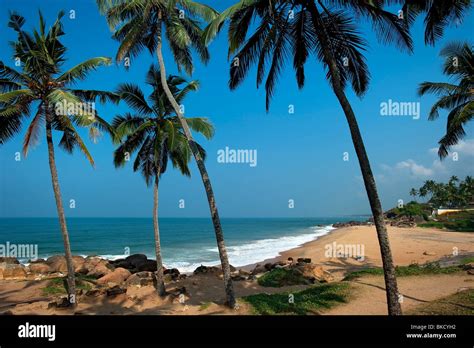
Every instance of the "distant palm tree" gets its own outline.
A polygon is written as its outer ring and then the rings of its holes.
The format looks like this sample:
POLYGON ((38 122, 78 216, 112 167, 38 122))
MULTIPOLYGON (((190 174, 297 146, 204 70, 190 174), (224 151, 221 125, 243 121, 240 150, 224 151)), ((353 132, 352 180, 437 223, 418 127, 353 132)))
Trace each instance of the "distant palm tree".
POLYGON ((418 191, 414 188, 413 187, 410 191, 410 196, 414 197, 415 201, 416 199, 417 194, 418 196, 418 191))
POLYGON ((451 24, 459 25, 470 8, 472 4, 472 0, 396 0, 391 2, 396 2, 403 5, 401 10, 402 12, 403 19, 408 27, 411 27, 418 16, 424 15, 424 24, 425 28, 424 39, 426 44, 433 45, 443 36, 444 29, 451 24))
POLYGON ((231 89, 237 88, 243 81, 253 65, 257 64, 257 88, 263 81, 268 67, 268 72, 265 83, 267 112, 275 91, 276 83, 285 63, 291 59, 296 73, 296 80, 299 88, 303 88, 305 81, 305 65, 311 55, 321 62, 327 72, 326 76, 344 112, 362 173, 377 232, 381 252, 387 296, 388 311, 390 315, 400 315, 401 310, 395 272, 383 212, 369 160, 355 114, 344 90, 350 82, 356 95, 362 97, 368 88, 369 72, 363 53, 367 44, 356 27, 360 17, 366 17, 372 22, 374 31, 383 42, 395 43, 401 49, 412 51, 412 42, 406 26, 396 15, 383 9, 384 1, 349 1, 293 0, 241 0, 221 13, 205 30, 205 39, 208 44, 222 27, 225 20, 229 19, 228 39, 229 43, 229 57, 233 56, 231 65, 229 85, 231 89), (334 5, 330 10, 325 4, 334 5))
POLYGON ((432 106, 428 117, 431 121, 439 118, 439 109, 444 109, 449 110, 447 118, 446 134, 438 141, 439 145, 438 154, 441 159, 445 158, 448 154, 450 147, 458 143, 465 135, 464 127, 472 118, 474 114, 474 57, 472 46, 466 42, 464 43, 453 42, 447 45, 439 54, 445 58, 444 69, 444 73, 453 79, 455 83, 441 82, 422 82, 417 92, 421 95, 432 93, 438 96, 439 100, 432 106))
POLYGON ((210 7, 191 0, 96 0, 101 13, 105 14, 109 26, 114 32, 113 37, 121 42, 116 57, 119 62, 126 58, 130 59, 136 56, 146 47, 152 54, 156 51, 160 69, 163 88, 181 124, 199 169, 206 192, 217 242, 218 249, 222 267, 226 294, 226 302, 232 309, 235 305, 235 297, 233 288, 229 261, 224 241, 224 237, 214 194, 204 161, 201 155, 179 105, 175 99, 167 83, 165 65, 162 50, 163 37, 167 39, 168 45, 179 70, 184 69, 189 75, 193 70, 193 64, 191 49, 197 52, 200 59, 206 64, 209 59, 209 53, 201 38, 202 32, 200 25, 200 18, 209 21, 216 18, 217 12, 210 7))
POLYGON ((82 139, 76 131, 75 126, 85 126, 90 128, 90 134, 94 139, 98 134, 98 129, 109 130, 106 123, 98 115, 95 108, 86 107, 97 98, 101 101, 108 100, 118 102, 118 98, 115 94, 103 91, 74 89, 69 86, 82 79, 99 66, 111 64, 110 58, 100 57, 89 59, 62 73, 66 50, 59 38, 64 35, 61 20, 64 12, 60 12, 55 22, 47 32, 45 22, 40 12, 39 15, 39 29, 29 33, 22 29, 26 19, 14 12, 10 16, 8 26, 18 33, 17 41, 13 42, 14 57, 22 63, 22 73, 0 62, 0 145, 20 132, 24 118, 30 116, 32 107, 36 109, 34 117, 27 129, 23 144, 23 152, 26 157, 28 150, 38 142, 41 131, 45 126, 52 183, 65 251, 68 274, 68 300, 71 305, 75 305, 75 278, 73 261, 55 161, 55 155, 53 139, 53 130, 63 133, 58 145, 70 154, 77 147, 83 152, 93 166, 94 162, 82 139))
MULTIPOLYGON (((160 296, 164 296, 166 292, 164 283, 158 217, 158 196, 159 180, 162 174, 166 172, 168 160, 184 175, 191 176, 188 166, 191 156, 191 151, 180 122, 167 98, 162 85, 159 70, 155 66, 151 66, 147 74, 146 83, 151 86, 153 90, 147 99, 139 87, 133 84, 121 84, 116 93, 137 113, 114 117, 113 124, 115 131, 115 142, 121 143, 114 153, 114 163, 117 167, 125 165, 127 159, 133 152, 137 152, 133 167, 133 171, 140 171, 148 185, 154 182, 154 196, 153 215, 157 269, 157 291, 160 296)), ((198 90, 198 81, 185 82, 186 80, 178 76, 169 75, 166 81, 176 101, 181 104, 188 92, 198 90)), ((210 139, 214 132, 213 126, 204 118, 186 118, 188 125, 195 131, 210 139)), ((202 158, 205 159, 206 152, 200 145, 196 143, 202 158)))

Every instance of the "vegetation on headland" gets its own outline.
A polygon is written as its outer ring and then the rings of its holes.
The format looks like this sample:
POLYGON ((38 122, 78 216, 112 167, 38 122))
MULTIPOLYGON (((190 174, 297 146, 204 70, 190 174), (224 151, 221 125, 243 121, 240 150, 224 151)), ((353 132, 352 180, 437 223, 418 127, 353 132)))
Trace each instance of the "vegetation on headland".
POLYGON ((410 310, 405 314, 412 315, 474 315, 474 289, 465 289, 449 296, 429 302, 429 303, 422 304, 410 310))
POLYGON ((416 198, 417 196, 421 198, 429 197, 426 203, 433 208, 463 208, 474 202, 474 179, 470 176, 466 176, 465 180, 459 180, 457 176, 452 176, 447 183, 437 182, 433 180, 428 180, 418 189, 412 188, 410 191, 410 195, 416 198))
POLYGON ((305 290, 292 293, 288 292, 273 294, 260 294, 252 295, 242 298, 251 305, 255 314, 267 315, 284 314, 295 314, 299 315, 312 314, 317 314, 324 310, 329 309, 339 304, 348 302, 350 294, 350 285, 347 283, 333 283, 314 286, 305 290))
MULTIPOLYGON (((400 277, 411 276, 427 275, 444 274, 450 274, 464 271, 463 270, 462 267, 457 265, 455 266, 441 267, 438 262, 432 262, 422 265, 417 264, 413 264, 406 266, 396 266, 396 276, 400 277)), ((375 276, 383 275, 383 269, 379 267, 373 267, 351 272, 347 274, 343 280, 346 281, 350 281, 364 276, 377 275, 375 276)), ((465 261, 463 262, 470 263, 465 261)))

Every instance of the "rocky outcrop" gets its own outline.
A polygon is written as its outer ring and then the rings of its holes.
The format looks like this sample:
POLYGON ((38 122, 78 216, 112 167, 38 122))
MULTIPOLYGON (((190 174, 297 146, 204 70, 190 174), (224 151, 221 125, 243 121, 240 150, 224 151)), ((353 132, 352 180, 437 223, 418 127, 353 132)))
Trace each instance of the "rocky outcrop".
POLYGON ((4 263, 7 264, 20 264, 20 263, 16 257, 0 257, 0 264, 4 263))
POLYGON ((28 267, 29 271, 32 273, 37 275, 42 274, 48 274, 53 272, 50 266, 44 262, 34 262, 36 263, 31 263, 28 267))
POLYGON ((334 280, 333 276, 321 266, 315 265, 311 263, 305 263, 303 264, 299 264, 293 267, 294 271, 299 274, 306 279, 313 283, 319 282, 322 283, 329 282, 334 280))
POLYGON ((220 268, 219 267, 211 266, 207 266, 201 265, 194 270, 193 274, 197 275, 202 274, 220 274, 221 272, 220 268))
POLYGON ((14 263, 10 263, 2 262, 4 263, 0 263, 0 279, 9 280, 22 280, 26 279, 27 272, 24 266, 20 264, 14 263))
MULTIPOLYGON (((67 265, 65 257, 61 255, 56 255, 49 257, 45 262, 50 268, 51 272, 56 272, 67 273, 67 265)), ((73 260, 74 268, 75 272, 80 272, 83 267, 85 260, 83 257, 79 256, 73 256, 73 260)))
POLYGON ((156 279, 153 273, 152 272, 148 272, 144 271, 146 272, 136 272, 138 273, 133 274, 125 281, 125 285, 126 287, 135 286, 144 286, 155 285, 156 283, 156 279))
POLYGON ((97 280, 97 284, 102 285, 104 285, 110 283, 121 284, 131 276, 131 274, 127 269, 121 268, 116 268, 115 270, 110 273, 107 274, 97 280))
POLYGON ((355 226, 364 226, 370 224, 370 222, 366 221, 348 221, 346 222, 342 222, 333 224, 332 227, 337 228, 341 228, 355 226))
POLYGON ((114 271, 115 267, 110 264, 107 260, 101 259, 100 257, 89 256, 85 260, 82 266, 78 272, 90 276, 97 278, 100 278, 114 271))

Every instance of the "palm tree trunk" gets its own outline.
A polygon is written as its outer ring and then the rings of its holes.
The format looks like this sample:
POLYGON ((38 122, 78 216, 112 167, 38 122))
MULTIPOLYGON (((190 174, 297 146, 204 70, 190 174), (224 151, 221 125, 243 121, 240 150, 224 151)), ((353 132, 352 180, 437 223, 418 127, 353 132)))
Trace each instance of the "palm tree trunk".
POLYGON ((52 134, 52 128, 49 109, 48 108, 48 104, 45 104, 46 116, 46 134, 48 149, 49 164, 51 173, 52 183, 61 230, 64 246, 66 263, 68 272, 67 279, 68 289, 68 300, 71 306, 76 306, 75 278, 74 267, 66 221, 61 195, 57 171, 55 161, 55 155, 52 134))
POLYGON ((163 87, 168 99, 172 105, 181 123, 182 127, 199 169, 207 196, 211 215, 216 237, 217 243, 222 269, 225 286, 226 302, 230 308, 234 308, 236 304, 234 291, 231 276, 230 266, 224 241, 224 237, 212 187, 203 159, 193 139, 191 132, 184 116, 181 112, 180 108, 168 86, 166 78, 166 72, 162 50, 161 25, 158 37, 158 41, 156 50, 159 63, 161 80, 163 87))
MULTIPOLYGON (((381 254, 385 281, 388 310, 389 315, 401 315, 402 313, 400 304, 398 298, 398 289, 395 271, 387 231, 384 220, 383 210, 379 199, 375 181, 368 157, 355 115, 341 85, 339 72, 337 64, 331 49, 330 43, 325 30, 317 30, 318 35, 323 51, 324 59, 329 69, 332 79, 333 88, 346 117, 354 146, 358 159, 376 228, 381 254)), ((316 28, 324 28, 319 13, 314 2, 310 0, 308 4, 313 12, 316 16, 314 24, 316 28)))
POLYGON ((166 296, 166 289, 164 283, 164 276, 162 260, 161 253, 160 236, 159 232, 158 213, 158 205, 159 201, 158 196, 159 174, 157 174, 155 178, 154 191, 153 219, 154 228, 155 246, 156 257, 157 267, 156 277, 157 281, 157 291, 160 296, 166 296))

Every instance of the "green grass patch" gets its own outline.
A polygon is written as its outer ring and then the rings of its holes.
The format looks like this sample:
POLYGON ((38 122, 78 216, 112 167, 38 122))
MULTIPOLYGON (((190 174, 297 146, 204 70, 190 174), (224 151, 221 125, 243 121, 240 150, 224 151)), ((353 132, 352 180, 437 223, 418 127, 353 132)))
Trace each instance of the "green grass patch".
POLYGON ((411 315, 474 315, 474 289, 469 289, 446 297, 424 304, 418 306, 405 314, 411 315))
POLYGON ((461 259, 460 264, 462 265, 466 265, 466 264, 474 262, 474 257, 469 257, 461 259))
MULTIPOLYGON (((67 277, 57 277, 49 280, 48 284, 42 290, 43 294, 47 296, 48 295, 60 295, 67 294, 66 287, 67 281, 67 277)), ((76 275, 76 290, 82 290, 86 291, 91 290, 93 286, 90 281, 96 281, 96 278, 90 276, 82 275, 76 275)))
POLYGON ((335 306, 339 304, 348 302, 350 291, 350 285, 347 283, 333 283, 329 284, 319 285, 301 291, 292 293, 288 292, 275 294, 262 294, 250 295, 242 299, 251 305, 255 314, 265 315, 286 314, 291 314, 304 315, 310 313, 317 313, 335 306), (293 301, 291 301, 291 295, 293 295, 293 301))
MULTIPOLYGON (((414 264, 407 266, 396 266, 396 276, 400 277, 407 276, 425 275, 442 274, 450 274, 460 272, 463 270, 458 266, 440 267, 439 263, 434 262, 423 265, 414 264)), ((363 276, 374 275, 383 275, 383 268, 368 268, 348 273, 343 280, 350 281, 359 278, 363 276)))
POLYGON ((199 311, 203 311, 205 310, 211 306, 212 302, 202 302, 199 307, 199 311))
POLYGON ((259 277, 257 281, 259 285, 266 287, 279 287, 291 285, 306 285, 310 282, 299 273, 293 269, 276 268, 272 270, 259 277))

